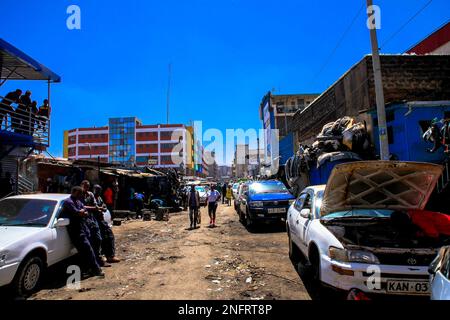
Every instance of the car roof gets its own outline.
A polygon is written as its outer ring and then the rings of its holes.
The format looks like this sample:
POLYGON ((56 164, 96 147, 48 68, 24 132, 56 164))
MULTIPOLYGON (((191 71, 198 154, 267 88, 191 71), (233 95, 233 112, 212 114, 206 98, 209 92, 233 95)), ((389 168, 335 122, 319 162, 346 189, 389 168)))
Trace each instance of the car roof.
POLYGON ((262 180, 260 181, 256 181, 249 183, 252 184, 284 184, 281 181, 277 180, 262 180))
POLYGON ((305 189, 308 190, 313 190, 314 194, 318 193, 316 192, 324 191, 326 187, 326 185, 317 185, 315 186, 310 186, 305 189))
POLYGON ((61 201, 65 200, 70 197, 70 194, 44 194, 38 193, 40 194, 32 194, 16 196, 9 197, 8 199, 29 199, 46 200, 61 201))

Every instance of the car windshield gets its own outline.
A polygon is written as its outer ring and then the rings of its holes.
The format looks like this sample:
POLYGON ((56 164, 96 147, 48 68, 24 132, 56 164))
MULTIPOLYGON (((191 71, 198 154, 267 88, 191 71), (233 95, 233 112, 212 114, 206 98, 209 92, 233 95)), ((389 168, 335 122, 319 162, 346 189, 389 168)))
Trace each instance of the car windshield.
POLYGON ((41 227, 47 226, 51 218, 57 202, 49 200, 29 199, 20 199, 11 198, 0 201, 0 226, 18 226, 41 227))
POLYGON ((195 189, 199 192, 204 193, 202 192, 206 192, 205 188, 201 186, 197 186, 195 189))
POLYGON ((355 210, 344 211, 333 213, 326 216, 323 219, 327 220, 340 219, 369 218, 390 218, 392 213, 394 212, 393 210, 379 209, 353 209, 355 210))
POLYGON ((232 189, 237 190, 239 186, 239 184, 234 184, 232 187, 232 189))
POLYGON ((276 183, 255 183, 251 185, 250 186, 250 192, 251 194, 270 193, 288 193, 288 191, 284 184, 280 182, 276 183))

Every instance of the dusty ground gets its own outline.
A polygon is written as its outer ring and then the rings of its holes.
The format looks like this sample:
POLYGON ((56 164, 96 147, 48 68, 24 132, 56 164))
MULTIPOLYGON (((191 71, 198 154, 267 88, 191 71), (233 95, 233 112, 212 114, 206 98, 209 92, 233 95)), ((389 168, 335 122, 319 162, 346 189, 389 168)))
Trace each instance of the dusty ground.
POLYGON ((221 206, 218 211, 218 227, 214 229, 206 228, 207 215, 206 210, 202 209, 203 223, 202 228, 192 231, 186 230, 188 223, 187 213, 172 215, 169 222, 150 222, 134 221, 115 228, 118 255, 125 261, 110 268, 105 268, 106 279, 91 278, 83 281, 81 290, 70 290, 65 287, 67 262, 51 269, 43 283, 44 288, 30 299, 72 299, 76 300, 115 299, 272 299, 311 299, 288 257, 287 237, 282 227, 260 227, 250 232, 239 221, 237 215, 232 207, 221 206))

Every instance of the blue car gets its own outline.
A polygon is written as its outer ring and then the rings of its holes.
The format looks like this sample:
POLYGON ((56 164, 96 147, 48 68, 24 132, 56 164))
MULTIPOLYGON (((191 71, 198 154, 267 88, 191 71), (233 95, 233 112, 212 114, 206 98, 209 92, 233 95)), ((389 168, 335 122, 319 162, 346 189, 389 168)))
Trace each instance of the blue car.
POLYGON ((268 181, 261 181, 250 183, 247 188, 240 201, 240 219, 250 226, 257 222, 266 223, 277 223, 286 220, 287 212, 291 204, 295 201, 295 197, 291 194, 282 182, 274 180, 268 181))

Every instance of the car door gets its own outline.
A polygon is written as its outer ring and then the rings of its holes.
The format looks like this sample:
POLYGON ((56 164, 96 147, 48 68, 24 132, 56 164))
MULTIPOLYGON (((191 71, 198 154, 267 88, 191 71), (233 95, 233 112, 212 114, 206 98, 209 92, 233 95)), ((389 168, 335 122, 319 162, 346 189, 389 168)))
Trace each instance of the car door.
POLYGON ((298 233, 298 244, 300 249, 306 254, 308 250, 307 245, 306 239, 307 231, 312 220, 312 214, 308 217, 303 217, 300 212, 305 209, 309 209, 312 212, 313 195, 309 192, 306 192, 302 194, 302 201, 300 210, 298 210, 298 221, 297 225, 298 233))
POLYGON ((249 190, 248 185, 244 185, 242 188, 241 193, 239 204, 241 214, 246 214, 247 209, 248 193, 249 190))
MULTIPOLYGON (((52 264, 58 262, 67 258, 74 254, 76 251, 71 241, 66 227, 54 227, 53 225, 51 229, 52 233, 52 246, 53 250, 52 255, 52 264)), ((62 209, 62 205, 60 205, 57 210, 53 224, 57 221, 60 216, 62 209)))
POLYGON ((300 212, 303 206, 303 204, 307 195, 306 193, 302 193, 297 199, 294 204, 290 209, 288 215, 290 229, 292 241, 298 245, 296 246, 300 246, 300 212))

